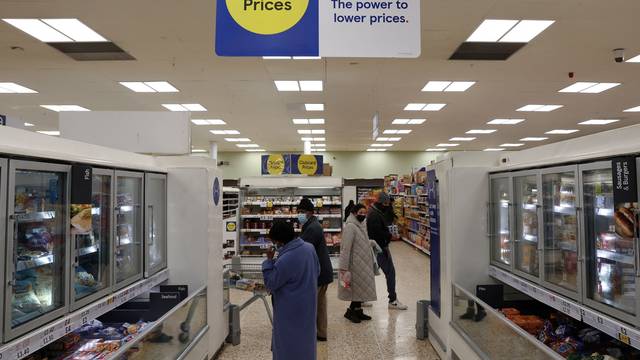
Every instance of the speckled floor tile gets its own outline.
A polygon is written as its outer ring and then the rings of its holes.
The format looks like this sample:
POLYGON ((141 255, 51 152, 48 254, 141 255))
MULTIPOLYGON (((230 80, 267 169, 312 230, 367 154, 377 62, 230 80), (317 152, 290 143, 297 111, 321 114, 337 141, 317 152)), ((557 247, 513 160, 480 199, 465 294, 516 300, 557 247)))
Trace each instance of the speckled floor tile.
MULTIPOLYGON (((364 309, 374 320, 354 325, 343 317, 348 304, 337 299, 337 290, 335 281, 328 290, 329 342, 318 344, 318 360, 434 360, 439 358, 428 341, 417 340, 415 336, 416 304, 417 300, 428 298, 429 286, 428 270, 429 258, 403 243, 392 243, 392 251, 397 274, 397 291, 399 299, 409 307, 408 311, 389 310, 388 305, 385 279, 383 275, 376 277, 378 300, 371 308, 364 309)), ((270 350, 271 328, 262 303, 257 302, 241 312, 242 341, 240 345, 236 346, 227 345, 219 357, 222 360, 259 360, 272 358, 270 350)), ((239 303, 250 297, 251 293, 232 291, 232 303, 239 303)))

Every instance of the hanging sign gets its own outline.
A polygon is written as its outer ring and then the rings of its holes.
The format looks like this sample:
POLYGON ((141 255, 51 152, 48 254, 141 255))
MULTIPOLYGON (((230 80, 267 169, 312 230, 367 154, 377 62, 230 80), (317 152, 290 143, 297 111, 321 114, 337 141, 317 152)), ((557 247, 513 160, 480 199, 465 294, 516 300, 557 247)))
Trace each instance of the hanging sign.
POLYGON ((633 203, 638 201, 637 188, 636 159, 633 157, 620 157, 612 159, 612 171, 614 187, 613 186, 614 201, 616 204, 623 203, 633 203))
POLYGON ((84 165, 73 165, 71 171, 71 204, 92 204, 92 167, 84 165))
POLYGON ((286 154, 273 154, 269 155, 262 155, 262 175, 272 175, 276 176, 290 173, 290 164, 291 162, 290 155, 286 154))
POLYGON ((284 175, 323 175, 323 155, 282 154, 262 155, 262 175, 271 175, 275 176, 284 175))
POLYGON ((220 56, 291 56, 413 58, 420 56, 421 46, 420 0, 383 1, 379 0, 217 0, 216 19, 216 53, 220 56))

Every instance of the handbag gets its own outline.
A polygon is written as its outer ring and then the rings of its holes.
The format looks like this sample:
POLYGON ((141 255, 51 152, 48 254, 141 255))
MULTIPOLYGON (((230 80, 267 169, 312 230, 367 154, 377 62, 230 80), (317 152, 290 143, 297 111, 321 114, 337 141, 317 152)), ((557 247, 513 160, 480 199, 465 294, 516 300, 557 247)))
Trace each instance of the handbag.
POLYGON ((372 247, 371 249, 373 261, 373 269, 375 276, 377 276, 381 274, 380 269, 380 267, 377 260, 377 255, 383 252, 382 251, 382 250, 378 244, 374 240, 370 240, 372 247))

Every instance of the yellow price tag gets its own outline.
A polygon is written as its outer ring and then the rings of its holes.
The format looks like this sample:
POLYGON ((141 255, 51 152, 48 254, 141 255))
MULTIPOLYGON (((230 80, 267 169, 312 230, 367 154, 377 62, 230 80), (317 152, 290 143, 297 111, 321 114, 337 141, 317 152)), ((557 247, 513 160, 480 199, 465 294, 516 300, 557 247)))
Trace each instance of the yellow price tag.
POLYGON ((620 333, 618 335, 618 339, 622 342, 628 345, 630 345, 630 337, 627 335, 620 333))

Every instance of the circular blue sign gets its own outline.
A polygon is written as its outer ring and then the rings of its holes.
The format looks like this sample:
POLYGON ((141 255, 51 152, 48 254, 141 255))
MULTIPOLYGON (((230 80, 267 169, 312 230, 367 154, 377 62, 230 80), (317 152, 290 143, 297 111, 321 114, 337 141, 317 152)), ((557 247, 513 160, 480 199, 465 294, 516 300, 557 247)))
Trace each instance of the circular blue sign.
POLYGON ((216 177, 214 181, 213 188, 213 196, 214 204, 217 206, 219 204, 220 196, 220 186, 219 179, 216 177))

